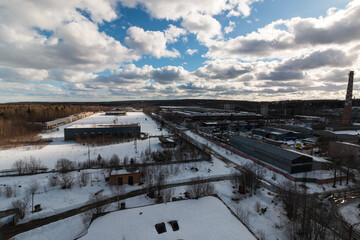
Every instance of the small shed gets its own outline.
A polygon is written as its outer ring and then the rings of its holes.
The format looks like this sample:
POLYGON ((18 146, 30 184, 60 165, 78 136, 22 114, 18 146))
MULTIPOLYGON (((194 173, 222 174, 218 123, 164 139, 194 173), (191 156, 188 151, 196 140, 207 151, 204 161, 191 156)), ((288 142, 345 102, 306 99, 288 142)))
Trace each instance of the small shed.
POLYGON ((159 137, 160 143, 160 145, 164 148, 175 148, 177 144, 176 143, 172 138, 168 137, 161 136, 159 137))
POLYGON ((111 171, 110 175, 109 180, 110 185, 125 185, 123 184, 133 185, 139 183, 140 183, 141 176, 140 178, 140 172, 138 168, 132 167, 134 168, 120 169, 111 171))

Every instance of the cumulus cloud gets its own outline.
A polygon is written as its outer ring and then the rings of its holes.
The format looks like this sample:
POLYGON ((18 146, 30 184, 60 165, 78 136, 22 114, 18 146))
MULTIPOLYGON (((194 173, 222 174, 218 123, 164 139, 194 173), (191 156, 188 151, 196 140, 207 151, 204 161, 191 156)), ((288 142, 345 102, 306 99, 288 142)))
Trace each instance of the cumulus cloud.
MULTIPOLYGON (((140 5, 153 17, 158 19, 177 20, 182 19, 182 26, 192 33, 197 34, 198 40, 207 45, 210 39, 221 34, 221 25, 213 16, 227 12, 228 17, 233 16, 241 16, 246 17, 250 15, 251 11, 251 5, 260 0, 213 0, 195 1, 191 0, 175 1, 151 0, 134 0, 130 1, 124 0, 119 1, 125 6, 134 8, 140 5)), ((226 30, 231 31, 231 26, 226 30)))
POLYGON ((270 58, 292 54, 296 50, 307 48, 321 47, 326 46, 342 46, 345 44, 354 44, 360 40, 360 31, 357 29, 360 24, 360 2, 354 0, 344 10, 340 10, 325 17, 313 18, 294 18, 287 20, 278 20, 245 36, 241 36, 225 41, 219 41, 210 46, 207 56, 214 58, 219 58, 223 56, 238 58, 254 59, 259 58, 270 58))
POLYGON ((194 74, 199 77, 207 79, 214 79, 227 80, 236 78, 246 73, 250 72, 252 67, 248 64, 240 63, 241 62, 227 61, 209 61, 206 66, 200 68, 195 71, 194 74))
POLYGON ((356 55, 352 54, 353 55, 348 55, 341 50, 333 49, 329 49, 322 51, 315 51, 306 56, 298 58, 292 58, 286 61, 275 69, 279 71, 296 70, 301 70, 312 69, 322 67, 342 67, 351 65, 357 57, 356 55))
MULTIPOLYGON (((164 33, 160 31, 145 31, 139 27, 130 27, 127 31, 128 37, 124 38, 127 45, 133 48, 140 54, 150 54, 156 58, 167 57, 179 57, 180 53, 176 49, 168 50, 166 45, 167 41, 164 33)), ((171 40, 173 41, 173 35, 171 40)))
POLYGON ((119 0, 124 6, 133 8, 139 5, 143 6, 145 9, 151 16, 159 19, 176 20, 183 18, 190 14, 195 13, 199 13, 212 16, 217 15, 223 12, 231 10, 232 14, 237 16, 241 15, 245 16, 249 16, 251 11, 250 5, 254 2, 260 1, 258 0, 230 0, 232 1, 224 0, 209 0, 197 1, 189 0, 175 1, 153 0, 134 0, 130 1, 126 0, 119 0))
POLYGON ((197 35, 197 38, 200 42, 205 43, 209 42, 210 40, 216 36, 222 35, 221 34, 221 24, 214 18, 208 15, 205 15, 197 13, 194 13, 189 15, 181 22, 182 26, 186 28, 188 31, 197 35))
MULTIPOLYGON (((98 25, 116 19, 117 15, 115 11, 115 0, 97 0, 51 1, 41 0, 37 1, 18 0, 14 1, 2 1, 0 8, 0 67, 9 69, 2 73, 2 78, 8 81, 23 78, 28 72, 37 71, 37 81, 47 78, 46 73, 53 71, 56 79, 67 80, 60 75, 68 76, 73 82, 70 76, 80 75, 84 73, 88 74, 116 68, 123 63, 139 59, 138 55, 132 50, 125 47, 118 41, 104 33, 99 31, 98 25)), ((30 81, 34 77, 28 76, 30 81)))
POLYGON ((177 41, 179 37, 186 34, 186 30, 182 28, 179 28, 171 24, 170 24, 168 28, 168 29, 165 30, 165 36, 167 43, 173 43, 177 41))

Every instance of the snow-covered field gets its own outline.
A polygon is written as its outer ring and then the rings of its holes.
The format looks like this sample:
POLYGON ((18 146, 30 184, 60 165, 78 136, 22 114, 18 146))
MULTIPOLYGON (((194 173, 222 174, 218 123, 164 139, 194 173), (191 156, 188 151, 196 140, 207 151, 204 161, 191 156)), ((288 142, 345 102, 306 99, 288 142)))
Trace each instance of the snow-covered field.
POLYGON ((196 200, 187 200, 138 208, 115 212, 106 215, 95 220, 90 227, 87 234, 80 239, 125 239, 129 240, 134 239, 187 239, 208 240, 212 239, 216 240, 221 239, 255 239, 253 235, 248 231, 244 225, 233 216, 222 202, 214 197, 206 197, 196 200), (167 231, 161 234, 156 233, 155 224, 165 222, 167 231), (179 231, 173 231, 168 221, 177 220, 179 227, 179 231))
MULTIPOLYGON (((90 194, 103 190, 102 194, 106 196, 110 196, 114 195, 109 186, 105 181, 101 170, 84 170, 91 174, 88 185, 84 187, 80 187, 78 183, 78 174, 77 170, 71 173, 75 180, 72 189, 66 190, 60 189, 60 186, 52 187, 49 186, 49 178, 55 175, 52 173, 41 174, 30 176, 6 177, 0 177, 0 210, 11 209, 11 203, 16 199, 22 199, 29 194, 27 190, 32 183, 36 181, 39 186, 34 198, 34 204, 41 204, 42 211, 31 214, 31 203, 27 209, 27 214, 23 221, 28 221, 32 219, 51 215, 84 205, 88 201, 90 194), (8 199, 5 195, 5 185, 10 186, 13 190, 14 195, 8 199)), ((175 183, 189 181, 193 178, 199 177, 203 178, 221 176, 225 176, 231 174, 232 169, 216 158, 212 158, 212 162, 203 162, 185 163, 170 165, 159 166, 157 170, 164 172, 168 171, 169 175, 165 180, 166 183, 175 183)), ((146 186, 136 186, 123 185, 123 193, 146 186)))
POLYGON ((158 138, 153 138, 137 141, 137 154, 136 151, 134 142, 130 142, 100 146, 84 146, 73 141, 64 141, 64 128, 75 124, 106 123, 110 124, 115 123, 119 124, 140 123, 141 127, 141 132, 149 133, 149 136, 154 136, 163 134, 167 134, 166 129, 160 129, 159 125, 149 117, 141 112, 128 112, 126 116, 107 116, 103 113, 98 113, 86 118, 64 125, 59 127, 59 131, 54 131, 40 134, 41 137, 45 139, 51 139, 54 141, 40 149, 33 147, 21 147, 13 149, 1 150, 0 153, 0 170, 8 169, 12 168, 12 164, 19 159, 25 159, 31 157, 31 156, 41 160, 44 165, 50 169, 54 168, 58 159, 65 158, 77 162, 82 162, 88 160, 88 151, 90 150, 90 159, 96 159, 99 153, 104 158, 110 158, 113 154, 117 154, 121 159, 125 156, 132 157, 140 157, 141 152, 150 146, 153 152, 161 148, 158 138))

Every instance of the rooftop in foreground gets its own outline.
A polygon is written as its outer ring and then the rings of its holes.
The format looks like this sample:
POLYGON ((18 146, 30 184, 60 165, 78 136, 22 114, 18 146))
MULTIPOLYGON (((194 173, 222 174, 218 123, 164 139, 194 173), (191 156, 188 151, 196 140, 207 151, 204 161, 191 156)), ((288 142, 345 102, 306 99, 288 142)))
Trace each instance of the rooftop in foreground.
POLYGON ((91 225, 86 235, 80 239, 124 239, 128 240, 143 239, 155 240, 156 239, 183 239, 212 240, 225 239, 230 240, 247 239, 256 239, 240 221, 236 217, 231 214, 227 208, 221 201, 214 197, 207 197, 196 200, 187 200, 149 206, 120 211, 111 213, 96 219, 91 225), (154 225, 164 222, 166 227, 166 232, 158 234, 154 225), (180 230, 174 231, 168 222, 176 220, 180 230))

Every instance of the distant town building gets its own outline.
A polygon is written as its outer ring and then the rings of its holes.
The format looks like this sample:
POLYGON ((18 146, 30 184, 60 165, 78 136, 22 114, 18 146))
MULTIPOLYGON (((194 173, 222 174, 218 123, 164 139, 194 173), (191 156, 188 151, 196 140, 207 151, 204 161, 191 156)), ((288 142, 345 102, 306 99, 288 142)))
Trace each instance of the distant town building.
POLYGON ((109 184, 112 185, 116 185, 118 186, 126 184, 131 185, 132 185, 140 183, 141 175, 140 177, 140 172, 138 168, 128 168, 126 169, 112 170, 110 174, 109 180, 109 184))
POLYGON ((252 130, 252 134, 255 135, 261 136, 265 138, 267 138, 278 141, 287 140, 291 140, 300 139, 305 137, 305 134, 293 131, 286 130, 278 128, 262 127, 264 128, 257 128, 252 130))
POLYGON ((240 151, 265 163, 270 164, 287 172, 292 174, 293 173, 307 172, 312 170, 313 158, 303 155, 274 146, 269 144, 261 143, 251 139, 245 137, 239 136, 235 136, 230 139, 230 145, 236 149, 240 151))
POLYGON ((106 114, 104 115, 122 116, 125 116, 126 115, 126 111, 108 111, 104 113, 106 114))
POLYGON ((261 106, 260 113, 262 116, 268 116, 268 105, 266 104, 262 104, 261 106))
POLYGON ((77 137, 95 137, 102 136, 107 137, 105 136, 120 137, 140 137, 140 124, 84 124, 78 125, 73 125, 64 129, 65 141, 72 140, 76 140, 77 137))

